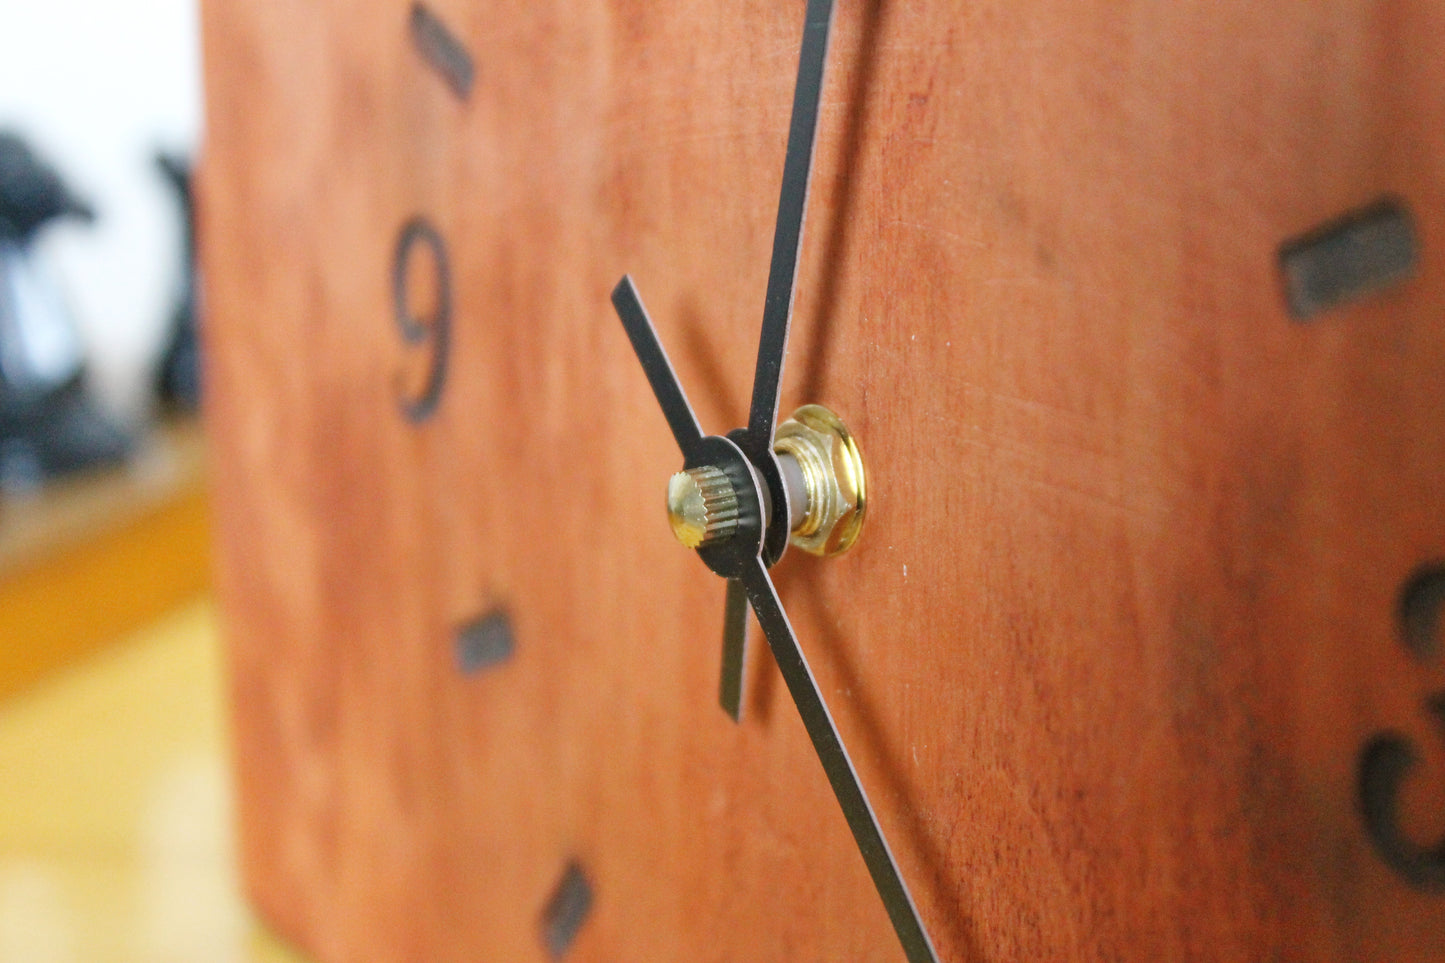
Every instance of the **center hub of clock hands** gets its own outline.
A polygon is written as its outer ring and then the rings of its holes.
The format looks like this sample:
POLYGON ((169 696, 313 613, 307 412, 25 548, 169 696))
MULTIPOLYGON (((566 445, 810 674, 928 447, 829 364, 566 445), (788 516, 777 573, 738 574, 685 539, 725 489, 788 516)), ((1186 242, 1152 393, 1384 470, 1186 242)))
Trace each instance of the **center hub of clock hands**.
MULTIPOLYGON (((849 431, 835 414, 821 405, 806 405, 777 427, 774 448, 775 461, 786 496, 790 544, 823 557, 839 554, 855 544, 862 527, 866 502, 865 474, 861 454, 849 431)), ((715 465, 706 464, 678 471, 668 482, 667 513, 675 537, 684 547, 697 549, 736 537, 745 507, 727 472, 715 465)), ((759 466, 749 463, 762 497, 763 530, 770 529, 771 500, 759 466)))
MULTIPOLYGON (((612 292, 612 301, 682 455, 684 470, 669 483, 669 517, 678 539, 692 545, 711 570, 727 579, 720 703, 735 720, 740 719, 747 607, 752 607, 861 854, 910 963, 936 963, 936 953, 780 601, 768 570, 764 541, 767 519, 787 521, 795 539, 818 539, 808 550, 833 555, 855 541, 863 519, 866 486, 858 447, 836 416, 820 406, 805 406, 769 435, 765 463, 781 481, 775 496, 742 446, 758 443, 752 428, 734 430, 728 437, 704 435, 630 277, 624 276, 612 292)), ((765 335, 762 352, 771 344, 765 335)))
MULTIPOLYGON (((712 571, 725 578, 737 580, 745 567, 760 556, 773 502, 759 472, 733 440, 718 436, 704 436, 684 452, 683 480, 669 486, 685 502, 695 492, 697 501, 702 501, 702 529, 694 546, 699 556, 712 571), (709 511, 712 525, 708 532, 709 511)), ((675 535, 681 527, 685 535, 690 527, 685 518, 673 523, 675 535)), ((673 506, 669 498, 669 514, 671 518, 673 506)), ((695 509, 690 517, 699 518, 695 509)))
POLYGON ((735 491, 723 472, 714 466, 708 465, 676 473, 669 481, 667 495, 669 521, 675 537, 687 549, 730 537, 738 526, 738 501, 735 491))

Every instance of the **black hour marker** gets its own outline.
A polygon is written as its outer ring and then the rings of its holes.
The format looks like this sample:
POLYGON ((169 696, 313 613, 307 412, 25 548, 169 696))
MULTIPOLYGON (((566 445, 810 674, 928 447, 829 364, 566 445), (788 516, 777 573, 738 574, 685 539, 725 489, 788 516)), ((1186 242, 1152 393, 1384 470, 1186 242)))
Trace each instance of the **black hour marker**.
MULTIPOLYGON (((1368 833, 1379 857, 1406 882, 1419 889, 1429 891, 1445 891, 1445 840, 1439 840, 1432 845, 1419 843, 1410 837, 1401 826, 1400 797, 1406 778, 1420 762, 1420 754, 1413 742, 1401 734, 1391 732, 1376 736, 1367 745, 1361 757, 1358 779, 1360 805, 1368 833)), ((1437 695, 1427 701, 1426 706, 1441 733, 1445 735, 1445 696, 1437 695)))
POLYGON ((504 610, 497 610, 458 628, 455 639, 455 657, 458 670, 464 675, 472 674, 497 665, 507 660, 513 653, 513 637, 509 618, 504 610))
MULTIPOLYGON (((1400 798, 1410 775, 1421 762, 1421 751, 1413 739, 1398 731, 1387 731, 1370 738, 1360 757, 1357 780, 1360 810, 1369 837, 1379 857, 1406 882, 1420 890, 1445 892, 1445 838, 1435 837, 1435 843, 1419 843, 1402 827, 1400 798)), ((1418 567, 1401 589, 1397 611, 1403 644, 1420 662, 1429 663, 1438 653, 1445 600, 1445 565, 1434 563, 1418 567)), ((1425 699, 1425 708, 1440 735, 1445 737, 1445 693, 1436 693, 1425 699)))
POLYGON ((568 864, 562 877, 544 909, 542 917, 542 939, 552 960, 560 959, 567 953, 590 912, 593 900, 592 888, 580 866, 574 861, 568 864))
POLYGON ((1439 654, 1445 622, 1445 564, 1432 564, 1420 568, 1411 577, 1401 592, 1398 612, 1403 642, 1415 657, 1423 663, 1432 662, 1439 654))
POLYGON ((1318 314, 1386 288, 1413 275, 1418 261, 1418 245, 1411 215, 1400 202, 1388 198, 1362 210, 1352 212, 1282 246, 1280 258, 1290 310, 1297 319, 1306 320, 1318 314))
POLYGON ((409 345, 420 345, 430 340, 432 349, 430 369, 420 395, 401 400, 402 412, 409 421, 420 423, 432 415, 440 402, 445 384, 449 354, 452 306, 449 262, 444 241, 437 229, 424 217, 415 216, 403 225, 394 250, 392 273, 394 318, 404 341, 409 345), (418 244, 429 249, 435 277, 435 294, 432 316, 421 320, 412 314, 409 286, 409 263, 418 244))
POLYGON ((466 100, 472 87, 475 73, 472 57, 458 39, 433 12, 421 3, 414 3, 411 10, 410 29, 413 42, 421 55, 442 77, 460 99, 466 100))

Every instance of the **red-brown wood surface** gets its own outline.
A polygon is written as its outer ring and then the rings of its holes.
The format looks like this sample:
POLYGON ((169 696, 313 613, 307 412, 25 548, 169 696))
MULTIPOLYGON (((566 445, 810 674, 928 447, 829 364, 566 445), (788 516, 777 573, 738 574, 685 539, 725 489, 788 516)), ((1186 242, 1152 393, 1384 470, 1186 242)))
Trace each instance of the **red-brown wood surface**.
MULTIPOLYGON (((870 471, 870 519, 857 549, 834 561, 792 553, 774 570, 780 592, 943 958, 950 960, 1435 960, 1445 955, 1445 892, 1407 883, 1369 842, 1356 789, 1362 750, 1377 732, 1408 734, 1421 759, 1403 790, 1404 831, 1425 844, 1445 833, 1445 749, 1422 706, 1445 674, 1401 645, 1395 608, 1410 573, 1445 554, 1445 10, 1429 1, 839 3, 782 407, 824 402, 856 430, 870 471), (1413 212, 1421 255, 1412 279, 1303 324, 1288 315, 1278 257, 1282 242, 1385 195, 1413 212)), ((776 668, 756 645, 742 726, 716 706, 723 585, 671 539, 659 504, 678 455, 606 296, 623 272, 633 274, 707 431, 744 423, 801 29, 802 3, 596 0, 431 3, 476 61, 471 97, 458 99, 412 44, 406 1, 245 3, 205 3, 209 131, 203 178, 209 409, 215 440, 222 590, 232 643, 242 838, 248 886, 265 918, 323 960, 543 960, 542 909, 570 860, 584 867, 596 899, 568 960, 894 960, 901 954, 776 668), (397 402, 423 382, 431 349, 403 343, 392 313, 392 256, 399 229, 416 214, 437 225, 450 257, 454 314, 447 380, 434 418, 413 425, 397 402), (510 612, 517 650, 502 666, 461 676, 451 652, 454 628, 500 605, 510 612)))

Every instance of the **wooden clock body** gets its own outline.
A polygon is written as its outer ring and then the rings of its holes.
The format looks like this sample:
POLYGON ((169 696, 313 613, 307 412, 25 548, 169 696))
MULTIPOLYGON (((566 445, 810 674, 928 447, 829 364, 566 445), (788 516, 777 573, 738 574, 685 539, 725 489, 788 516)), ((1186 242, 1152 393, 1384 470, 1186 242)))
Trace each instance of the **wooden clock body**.
MULTIPOLYGON (((870 519, 856 550, 832 561, 790 552, 773 576, 943 959, 952 960, 1431 960, 1445 956, 1445 900, 1427 850, 1445 831, 1445 745, 1426 702, 1445 682, 1428 640, 1408 636, 1445 545, 1445 17, 1429 0, 1312 3, 989 0, 959 3, 839 2, 782 404, 826 403, 857 432, 870 473, 870 519), (1409 214, 1416 251, 1409 277, 1306 321, 1290 314, 1280 253, 1289 240, 1384 197, 1409 214), (1361 796, 1363 758, 1384 733, 1415 747, 1390 825, 1419 851, 1381 844, 1361 796)), ((661 498, 677 452, 607 297, 624 271, 634 276, 706 431, 723 432, 745 421, 802 19, 801 3, 430 2, 475 69, 465 97, 446 82, 404 2, 204 4, 209 123, 202 184, 208 382, 247 887, 266 920, 322 960, 547 960, 548 905, 570 865, 585 879, 591 905, 559 954, 570 960, 895 960, 901 954, 770 655, 754 645, 741 726, 716 705, 723 584, 670 538, 661 498), (395 320, 399 232, 418 217, 435 229, 449 267, 450 337, 408 343, 395 320), (511 655, 475 672, 458 671, 457 632, 500 612, 510 625, 511 655), (434 412, 413 420, 403 410, 435 373, 444 352, 434 412)), ((403 257, 404 305, 423 319, 438 300, 434 248, 403 257)))

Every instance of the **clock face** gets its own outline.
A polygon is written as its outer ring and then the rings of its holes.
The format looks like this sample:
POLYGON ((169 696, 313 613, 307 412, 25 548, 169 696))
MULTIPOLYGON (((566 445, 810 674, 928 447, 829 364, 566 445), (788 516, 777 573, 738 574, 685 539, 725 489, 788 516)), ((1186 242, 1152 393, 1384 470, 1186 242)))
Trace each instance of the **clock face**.
MULTIPOLYGON (((868 524, 851 552, 828 560, 790 550, 768 573, 939 959, 1437 959, 1445 950, 1445 682, 1440 659, 1445 587, 1445 333, 1441 226, 1445 14, 1426 2, 1279 7, 1245 3, 900 5, 842 2, 834 15, 779 410, 822 403, 848 423, 867 462, 868 524)), ((726 582, 672 538, 663 499, 683 460, 609 295, 625 274, 635 281, 703 433, 748 426, 805 16, 804 4, 366 2, 343 9, 288 2, 207 6, 208 119, 202 225, 222 591, 232 640, 242 847, 249 889, 267 920, 323 959, 681 960, 904 959, 897 935, 769 645, 749 647, 738 723, 717 705, 726 582)))

